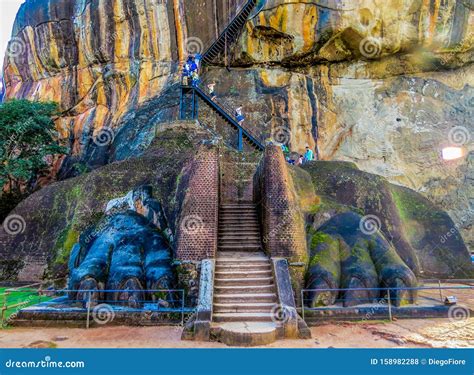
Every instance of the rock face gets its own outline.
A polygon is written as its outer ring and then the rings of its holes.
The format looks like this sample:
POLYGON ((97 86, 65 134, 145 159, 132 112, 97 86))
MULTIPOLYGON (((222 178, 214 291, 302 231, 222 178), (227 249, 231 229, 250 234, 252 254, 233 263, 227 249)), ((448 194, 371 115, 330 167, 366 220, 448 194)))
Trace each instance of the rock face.
MULTIPOLYGON (((210 68, 203 79, 216 79, 218 96, 233 106, 243 105, 248 125, 260 132, 263 138, 272 136, 288 143, 294 152, 302 152, 305 146, 318 147, 321 159, 354 161, 362 170, 384 176, 390 181, 416 190, 447 210, 469 245, 473 245, 473 185, 472 181, 473 81, 474 5, 472 0, 387 1, 369 0, 354 2, 335 0, 260 0, 228 59, 233 73, 217 66, 210 68), (440 158, 441 150, 448 145, 462 147, 463 157, 448 163, 440 158)), ((179 96, 176 88, 177 64, 187 53, 208 47, 244 1, 194 0, 72 0, 27 0, 18 15, 5 65, 6 96, 48 99, 60 102, 63 114, 56 122, 63 137, 69 140, 74 157, 63 162, 62 178, 77 173, 77 163, 94 167, 139 154, 148 146, 155 125, 176 117, 179 96)))
POLYGON ((79 242, 80 236, 89 228, 95 228, 103 221, 105 227, 117 232, 116 227, 109 222, 104 213, 108 203, 113 199, 123 197, 130 191, 144 185, 153 186, 153 196, 162 206, 163 214, 156 203, 151 202, 146 191, 141 190, 142 194, 135 194, 134 210, 143 220, 128 216, 118 220, 120 225, 130 226, 145 233, 150 233, 143 221, 154 223, 154 228, 160 228, 164 237, 169 242, 175 234, 190 170, 195 153, 195 147, 209 136, 193 124, 179 123, 170 129, 157 133, 158 137, 141 157, 110 164, 87 174, 50 185, 33 194, 21 203, 7 218, 0 229, 0 280, 19 281, 36 281, 44 278, 53 279, 66 277, 68 273, 68 260, 74 245, 79 242), (164 224, 163 217, 167 219, 164 224))
MULTIPOLYGON (((190 52, 200 51, 211 43, 219 31, 223 29, 227 21, 235 12, 242 1, 231 0, 228 7, 217 6, 214 1, 148 0, 28 0, 21 6, 13 30, 13 38, 7 50, 4 69, 7 98, 18 97, 57 101, 63 114, 55 121, 63 139, 69 140, 73 155, 85 157, 89 163, 99 165, 107 161, 96 148, 113 143, 117 130, 123 127, 141 104, 163 93, 175 83, 179 62, 190 52), (209 22, 208 17, 212 17, 214 22, 209 22)), ((171 116, 165 109, 170 106, 170 102, 158 104, 154 115, 147 118, 151 125, 164 120, 169 121, 171 116)))
POLYGON ((359 170, 353 163, 318 161, 305 165, 303 169, 292 168, 293 178, 297 185, 297 193, 306 218, 306 228, 308 240, 309 264, 306 280, 306 289, 332 289, 336 288, 351 289, 342 293, 328 292, 312 293, 305 302, 309 305, 332 305, 338 297, 346 307, 374 301, 382 296, 376 291, 364 291, 359 288, 390 288, 394 304, 412 303, 417 295, 397 288, 417 287, 417 278, 472 278, 474 272, 469 253, 456 226, 446 213, 436 208, 432 203, 415 191, 388 183, 387 179, 359 170))

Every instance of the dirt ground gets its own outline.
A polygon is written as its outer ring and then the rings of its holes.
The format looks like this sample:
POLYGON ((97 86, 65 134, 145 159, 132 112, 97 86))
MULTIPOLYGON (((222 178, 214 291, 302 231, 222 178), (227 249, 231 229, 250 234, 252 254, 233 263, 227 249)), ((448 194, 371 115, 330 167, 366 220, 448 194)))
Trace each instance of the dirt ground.
MULTIPOLYGON (((304 340, 280 340, 266 347, 285 348, 397 348, 459 348, 474 347, 474 318, 458 322, 452 322, 447 319, 405 320, 400 320, 392 322, 346 323, 323 324, 312 328, 312 339, 304 340)), ((221 343, 206 342, 180 341, 181 328, 169 326, 163 327, 138 327, 110 326, 104 327, 87 329, 67 328, 17 328, 0 331, 0 348, 50 347, 67 348, 220 348, 227 347, 221 343)))

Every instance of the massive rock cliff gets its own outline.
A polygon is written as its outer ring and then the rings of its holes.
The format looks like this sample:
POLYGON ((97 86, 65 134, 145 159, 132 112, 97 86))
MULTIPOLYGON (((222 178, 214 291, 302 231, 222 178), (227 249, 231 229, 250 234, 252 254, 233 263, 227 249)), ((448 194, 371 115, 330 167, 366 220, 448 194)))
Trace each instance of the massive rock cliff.
MULTIPOLYGON (((318 145, 321 159, 354 161, 360 169, 387 177, 390 181, 415 189, 446 209, 461 229, 465 240, 472 245, 473 199, 472 167, 473 69, 472 61, 474 4, 473 0, 365 0, 361 1, 319 0, 260 0, 228 59, 233 73, 221 67, 223 59, 206 73, 205 79, 217 79, 217 94, 232 105, 243 104, 250 125, 258 129, 264 137, 272 136, 287 141, 295 152, 318 145), (441 148, 453 145, 463 147, 463 158, 450 162, 442 161, 441 148)), ((69 141, 74 157, 63 162, 63 172, 66 177, 79 161, 93 167, 141 153, 150 143, 155 125, 176 117, 178 94, 175 86, 179 61, 189 52, 207 48, 244 1, 197 0, 27 0, 18 14, 4 68, 8 97, 52 99, 60 103, 63 113, 56 122, 63 138, 69 141)))

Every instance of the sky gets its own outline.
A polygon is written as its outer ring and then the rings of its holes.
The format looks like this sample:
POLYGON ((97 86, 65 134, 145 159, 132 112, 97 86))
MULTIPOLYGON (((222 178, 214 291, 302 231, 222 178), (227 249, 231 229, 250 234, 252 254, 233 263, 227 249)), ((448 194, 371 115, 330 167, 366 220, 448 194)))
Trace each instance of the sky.
POLYGON ((7 46, 11 36, 11 33, 16 14, 20 6, 26 0, 0 0, 0 60, 0 77, 3 73, 2 70, 4 58, 6 51, 7 46))

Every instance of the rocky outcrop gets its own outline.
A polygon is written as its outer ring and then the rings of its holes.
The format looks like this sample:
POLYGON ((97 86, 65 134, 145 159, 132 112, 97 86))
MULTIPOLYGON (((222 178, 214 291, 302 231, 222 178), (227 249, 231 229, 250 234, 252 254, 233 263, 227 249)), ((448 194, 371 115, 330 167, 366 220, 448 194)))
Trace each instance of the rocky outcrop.
MULTIPOLYGON (((179 63, 188 53, 201 51, 212 43, 217 33, 225 27, 228 19, 236 12, 241 1, 233 0, 225 7, 215 1, 163 0, 28 0, 21 7, 15 22, 12 39, 7 50, 4 68, 7 98, 21 98, 51 100, 59 103, 62 115, 55 121, 62 138, 69 141, 72 154, 77 156, 88 164, 96 167, 114 159, 109 146, 113 144, 118 148, 124 145, 114 141, 119 129, 126 127, 129 121, 137 119, 136 109, 150 99, 172 91, 179 73, 179 63)), ((148 126, 152 127, 157 123, 170 120, 176 112, 169 109, 177 102, 169 99, 153 104, 155 112, 147 117, 148 126)))
MULTIPOLYGON (((203 79, 216 79, 218 96, 232 106, 243 105, 248 124, 265 138, 271 137, 288 142, 294 152, 301 152, 306 145, 318 148, 321 159, 353 161, 362 170, 384 176, 390 181, 416 190, 447 210, 469 245, 473 243, 472 176, 473 58, 473 4, 471 0, 389 1, 366 0, 357 2, 333 0, 260 0, 229 57, 232 72, 214 66, 203 79), (463 157, 448 163, 440 158, 441 149, 452 145, 462 147, 463 157)), ((60 178, 75 175, 83 168, 94 167, 140 154, 150 143, 156 125, 175 117, 179 98, 176 90, 177 64, 186 54, 209 46, 244 1, 178 0, 164 2, 157 0, 76 0, 67 2, 56 0, 27 0, 19 12, 5 65, 6 96, 51 99, 60 103, 63 114, 56 121, 63 138, 68 138, 74 157, 64 160, 60 178)))
MULTIPOLYGON (((117 220, 128 228, 129 224, 137 230, 143 226, 143 220, 147 223, 151 222, 155 228, 161 228, 163 236, 170 243, 176 231, 192 162, 195 157, 195 147, 208 138, 208 134, 199 129, 192 123, 177 123, 169 129, 157 134, 157 138, 142 156, 134 159, 113 163, 75 178, 50 185, 33 194, 25 200, 8 216, 0 229, 0 280, 19 281, 36 281, 44 278, 48 279, 63 278, 69 273, 67 265, 72 248, 79 242, 80 237, 88 228, 105 227, 115 231, 114 226, 108 221, 116 219, 105 217, 104 211, 111 200, 125 196, 131 189, 142 194, 135 194, 133 210, 144 219, 134 219, 134 215, 117 220), (144 184, 153 187, 153 202, 145 189, 135 190, 144 184), (155 200, 161 203, 161 208, 157 206, 155 200)), ((140 230, 147 232, 146 226, 140 230)), ((91 230, 97 234, 102 232, 91 230)))
MULTIPOLYGON (((355 270, 369 270, 374 267, 361 266, 364 262, 373 263, 378 274, 381 263, 391 263, 399 268, 403 266, 421 278, 471 278, 474 270, 469 253, 455 224, 445 212, 437 208, 431 202, 415 191, 392 184, 382 177, 361 171, 353 164, 345 162, 317 161, 304 166, 303 170, 294 170, 295 179, 299 184, 299 194, 306 203, 304 207, 307 217, 309 241, 313 259, 337 263, 326 267, 330 274, 343 274, 344 261, 356 264, 355 270), (321 251, 338 254, 330 257, 318 255, 321 251)), ((404 279, 412 283, 413 278, 405 272, 404 279)), ((384 276, 391 279, 392 272, 387 271, 384 276)))

